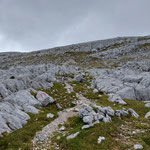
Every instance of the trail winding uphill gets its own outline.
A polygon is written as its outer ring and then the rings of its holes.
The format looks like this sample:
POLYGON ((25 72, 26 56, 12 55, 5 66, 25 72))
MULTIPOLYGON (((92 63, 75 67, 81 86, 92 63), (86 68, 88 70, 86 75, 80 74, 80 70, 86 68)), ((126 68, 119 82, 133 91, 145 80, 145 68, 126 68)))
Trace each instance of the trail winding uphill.
MULTIPOLYGON (((43 131, 37 132, 37 133, 33 140, 33 148, 34 150, 49 149, 51 144, 51 140, 50 139, 53 135, 55 132, 59 132, 59 125, 61 125, 65 123, 69 118, 79 115, 79 111, 83 105, 88 104, 86 105, 94 104, 82 95, 83 94, 76 93, 76 95, 78 98, 77 105, 75 107, 66 109, 62 111, 58 112, 59 117, 57 118, 49 124, 45 126, 42 130, 43 131)), ((66 83, 65 83, 68 94, 69 93, 73 92, 73 88, 70 84, 66 83)))

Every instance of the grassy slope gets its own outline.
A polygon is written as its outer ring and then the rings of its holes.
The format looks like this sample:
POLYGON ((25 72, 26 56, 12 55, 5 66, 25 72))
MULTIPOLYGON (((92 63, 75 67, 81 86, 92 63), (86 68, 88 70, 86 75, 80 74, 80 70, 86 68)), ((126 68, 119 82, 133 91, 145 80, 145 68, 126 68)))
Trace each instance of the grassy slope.
POLYGON ((75 92, 79 92, 83 94, 84 96, 102 106, 110 106, 114 109, 122 109, 122 107, 127 108, 132 108, 141 116, 137 119, 135 119, 135 118, 131 116, 123 117, 119 119, 118 117, 114 117, 112 118, 112 122, 108 123, 99 122, 101 124, 97 124, 93 127, 89 129, 84 130, 80 130, 83 125, 83 121, 79 119, 79 117, 70 118, 70 120, 65 124, 67 132, 67 134, 68 135, 64 136, 61 134, 55 133, 57 134, 53 137, 53 141, 57 143, 60 147, 61 149, 68 150, 90 150, 101 149, 105 150, 109 149, 116 150, 121 150, 130 148, 132 149, 134 144, 139 143, 143 145, 145 150, 146 150, 150 149, 150 128, 149 124, 150 120, 144 119, 144 116, 150 109, 145 107, 143 102, 131 100, 124 100, 126 101, 128 105, 126 106, 122 106, 108 101, 107 99, 107 95, 102 94, 102 98, 97 96, 101 93, 93 93, 93 90, 86 87, 90 84, 73 82, 74 88, 75 92), (65 136, 78 132, 79 130, 80 134, 74 139, 68 141, 65 136), (104 142, 103 140, 101 144, 96 143, 99 136, 103 136, 107 139, 104 142), (135 131, 137 130, 141 131, 145 131, 145 133, 138 133, 131 135, 130 136, 130 132, 135 131), (123 139, 120 135, 121 134, 128 138, 123 139), (58 141, 56 138, 58 135, 61 137, 58 141), (125 128, 120 128, 123 127, 125 128))

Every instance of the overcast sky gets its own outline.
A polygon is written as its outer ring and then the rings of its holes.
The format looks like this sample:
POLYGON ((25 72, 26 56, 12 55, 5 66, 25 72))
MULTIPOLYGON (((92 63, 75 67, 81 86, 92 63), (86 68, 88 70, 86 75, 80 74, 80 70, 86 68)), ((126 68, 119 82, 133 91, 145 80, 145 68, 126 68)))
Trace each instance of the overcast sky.
POLYGON ((9 51, 31 51, 36 50, 77 43, 95 40, 110 38, 120 36, 150 35, 150 0, 0 0, 0 52, 9 51))

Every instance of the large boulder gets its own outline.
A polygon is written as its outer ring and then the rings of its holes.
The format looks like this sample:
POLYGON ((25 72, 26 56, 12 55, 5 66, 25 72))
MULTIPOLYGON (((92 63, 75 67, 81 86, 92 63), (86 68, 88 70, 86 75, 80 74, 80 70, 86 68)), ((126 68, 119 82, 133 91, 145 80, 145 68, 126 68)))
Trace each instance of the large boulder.
POLYGON ((21 110, 19 108, 17 105, 14 105, 7 102, 1 102, 0 105, 0 135, 4 132, 11 132, 9 131, 19 129, 21 128, 26 124, 28 119, 30 118, 28 114, 27 114, 21 110), (8 126, 9 124, 9 128, 8 126))
POLYGON ((122 80, 125 82, 127 82, 134 83, 132 82, 140 83, 140 81, 141 81, 143 77, 141 76, 130 75, 126 75, 122 80))
POLYGON ((31 95, 31 93, 27 90, 23 90, 19 91, 17 93, 13 94, 12 94, 4 99, 4 101, 7 101, 11 103, 11 104, 15 104, 21 107, 28 105, 29 106, 33 106, 37 107, 42 105, 41 104, 38 100, 35 99, 33 95, 31 95))
POLYGON ((141 85, 139 85, 135 87, 135 90, 136 100, 147 101, 148 100, 149 102, 150 98, 150 88, 147 88, 141 85))
POLYGON ((54 99, 46 93, 41 91, 38 91, 37 95, 36 96, 37 100, 43 105, 41 106, 47 106, 49 104, 54 102, 54 99))
POLYGON ((119 95, 122 99, 129 99, 136 100, 136 97, 135 92, 133 87, 126 87, 122 89, 115 94, 119 95))
POLYGON ((24 83, 21 81, 16 80, 18 79, 8 79, 4 81, 3 84, 5 85, 6 89, 7 89, 12 92, 13 92, 13 93, 18 91, 19 90, 25 89, 22 87, 24 87, 24 83))
POLYGON ((45 73, 43 74, 39 76, 38 76, 32 80, 32 85, 30 85, 34 88, 42 88, 47 89, 52 87, 53 86, 52 82, 56 81, 56 78, 50 73, 45 73))

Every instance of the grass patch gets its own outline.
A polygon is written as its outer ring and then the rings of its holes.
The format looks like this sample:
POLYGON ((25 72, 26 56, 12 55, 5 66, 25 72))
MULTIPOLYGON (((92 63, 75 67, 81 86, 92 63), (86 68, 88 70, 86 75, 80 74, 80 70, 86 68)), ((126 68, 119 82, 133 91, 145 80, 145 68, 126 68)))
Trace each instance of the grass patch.
POLYGON ((42 90, 51 96, 55 99, 56 103, 59 103, 63 109, 70 107, 72 107, 72 101, 78 100, 77 99, 76 94, 75 92, 67 93, 67 89, 66 89, 64 84, 62 84, 55 82, 53 88, 45 90, 44 89, 42 90))
POLYGON ((129 147, 124 145, 118 142, 114 139, 116 133, 120 131, 119 130, 118 126, 119 126, 124 123, 123 121, 115 117, 113 118, 113 122, 108 123, 104 123, 102 122, 99 124, 97 124, 93 127, 86 130, 82 130, 81 127, 83 126, 83 122, 81 121, 79 117, 73 117, 75 118, 71 118, 65 125, 67 132, 68 132, 66 136, 64 136, 60 135, 61 138, 58 140, 55 138, 58 136, 53 137, 52 141, 57 143, 59 145, 60 149, 73 150, 93 150, 104 149, 102 150, 112 149, 116 146, 119 149, 123 149, 129 147), (76 132, 80 132, 80 133, 76 138, 69 140, 66 139, 67 136, 76 132), (106 140, 102 141, 101 145, 97 143, 98 137, 100 136, 104 136, 106 140))

